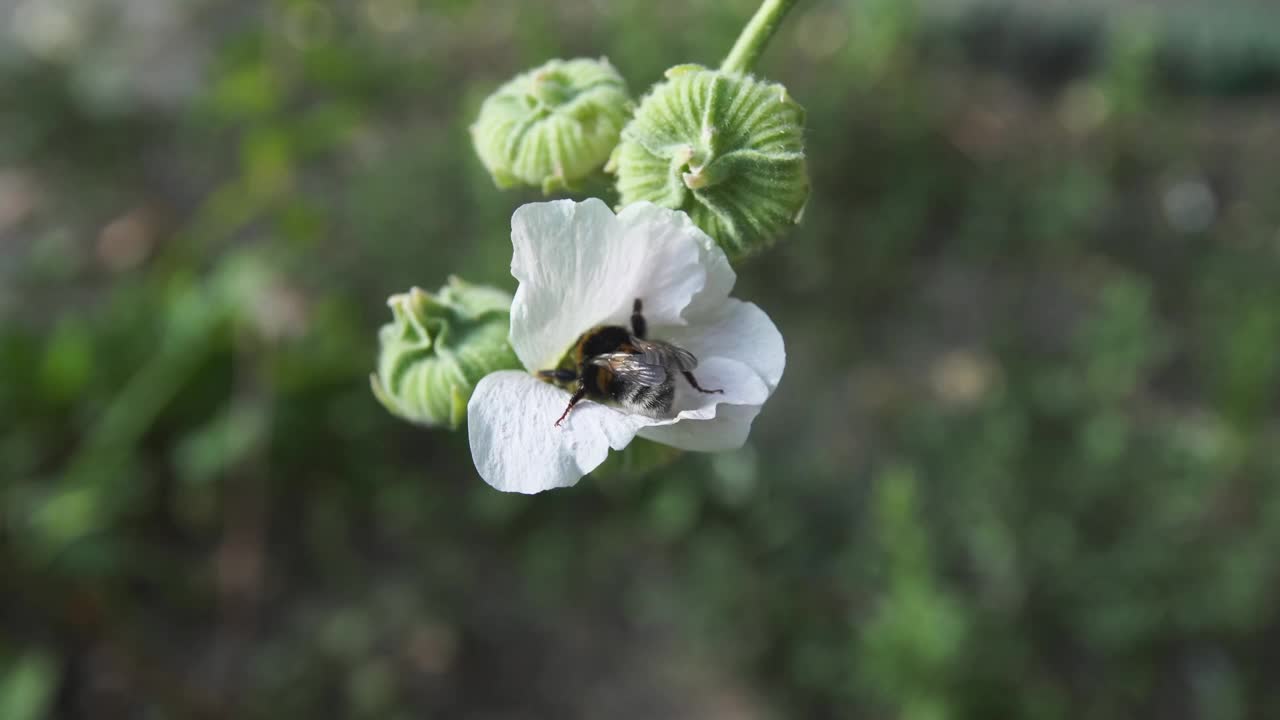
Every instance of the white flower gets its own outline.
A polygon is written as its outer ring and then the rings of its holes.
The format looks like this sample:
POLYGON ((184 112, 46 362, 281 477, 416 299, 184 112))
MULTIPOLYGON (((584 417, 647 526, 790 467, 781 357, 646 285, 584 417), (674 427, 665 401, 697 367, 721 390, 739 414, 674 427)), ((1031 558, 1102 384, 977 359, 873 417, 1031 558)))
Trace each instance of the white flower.
POLYGON ((682 449, 711 452, 743 446, 751 424, 780 379, 786 362, 782 337, 768 316, 757 306, 728 297, 736 278, 722 250, 683 213, 644 203, 631 204, 616 215, 599 199, 580 203, 568 200, 524 205, 514 213, 512 275, 520 282, 512 304, 510 341, 527 372, 501 370, 480 380, 468 404, 469 441, 479 475, 498 490, 531 493, 572 485, 603 462, 609 449, 622 450, 636 435, 682 449), (701 394, 677 377, 673 418, 653 418, 584 399, 559 426, 554 425, 569 401, 569 393, 530 374, 555 367, 584 331, 601 324, 627 325, 635 299, 642 299, 650 338, 668 341, 692 352, 699 360, 695 375, 701 387, 722 389, 724 394, 701 394))

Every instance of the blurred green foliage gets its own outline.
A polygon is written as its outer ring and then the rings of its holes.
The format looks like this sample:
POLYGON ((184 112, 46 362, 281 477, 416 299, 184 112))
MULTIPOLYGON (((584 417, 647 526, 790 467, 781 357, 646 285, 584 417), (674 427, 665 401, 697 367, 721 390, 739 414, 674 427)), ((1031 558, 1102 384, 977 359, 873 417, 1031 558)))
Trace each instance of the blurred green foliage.
POLYGON ((532 196, 495 191, 465 136, 480 100, 506 77, 551 57, 607 55, 637 90, 678 62, 717 63, 754 7, 750 1, 551 3, 277 0, 146 5, 102 0, 92 10, 33 0, 16 4, 0 50, 0 567, 7 582, 0 625, 0 717, 534 717, 1267 718, 1280 716, 1274 661, 1280 630, 1280 359, 1280 127, 1274 122, 1280 63, 1274 11, 1253 3, 1157 16, 885 2, 805 1, 787 21, 759 67, 808 108, 813 196, 803 225, 765 258, 740 266, 739 295, 766 307, 788 341, 789 371, 742 451, 714 456, 623 456, 573 489, 532 497, 496 494, 473 474, 464 433, 426 432, 390 417, 367 390, 388 293, 440 285, 450 273, 509 288, 509 213, 532 196))

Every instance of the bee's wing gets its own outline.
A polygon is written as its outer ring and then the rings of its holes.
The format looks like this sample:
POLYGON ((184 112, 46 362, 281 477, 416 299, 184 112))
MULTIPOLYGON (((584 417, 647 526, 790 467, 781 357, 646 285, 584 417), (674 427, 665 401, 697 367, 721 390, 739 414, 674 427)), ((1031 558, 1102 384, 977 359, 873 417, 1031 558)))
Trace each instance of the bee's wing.
POLYGON ((645 359, 646 363, 658 365, 682 372, 694 370, 698 364, 697 358, 690 352, 673 344, 658 340, 646 340, 632 337, 631 343, 645 359))
POLYGON ((667 370, 662 364, 650 361, 645 354, 627 353, 611 353, 600 355, 590 358, 589 363, 606 367, 616 376, 646 386, 659 386, 667 380, 667 370))

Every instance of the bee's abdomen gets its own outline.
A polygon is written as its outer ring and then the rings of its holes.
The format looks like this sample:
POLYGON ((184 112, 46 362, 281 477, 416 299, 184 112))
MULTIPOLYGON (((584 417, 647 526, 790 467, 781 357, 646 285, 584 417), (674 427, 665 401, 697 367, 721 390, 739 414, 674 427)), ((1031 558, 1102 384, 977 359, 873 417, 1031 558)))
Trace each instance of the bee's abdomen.
POLYGON ((640 413, 656 416, 665 416, 670 414, 674 397, 674 385, 670 383, 654 386, 614 383, 614 397, 619 403, 640 413))

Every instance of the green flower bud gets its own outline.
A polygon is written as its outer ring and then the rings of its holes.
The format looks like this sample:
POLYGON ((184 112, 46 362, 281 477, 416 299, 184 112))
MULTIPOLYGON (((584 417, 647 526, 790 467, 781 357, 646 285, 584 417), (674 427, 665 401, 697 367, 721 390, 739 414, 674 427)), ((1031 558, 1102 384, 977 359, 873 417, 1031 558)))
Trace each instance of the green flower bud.
POLYGON ((373 394, 393 414, 410 421, 429 426, 459 427, 466 417, 466 405, 477 382, 490 372, 521 367, 508 341, 511 296, 499 290, 468 284, 452 276, 446 285, 434 295, 415 287, 406 293, 394 295, 387 300, 395 319, 379 330, 380 352, 377 372, 370 377, 373 394))
POLYGON ((553 60, 504 84, 483 102, 478 119, 470 129, 478 156, 501 189, 521 184, 541 186, 545 194, 566 187, 600 169, 607 160, 632 109, 625 82, 609 62, 605 59, 553 60))
POLYGON ((645 201, 684 211, 734 259, 769 247, 784 230, 798 222, 809 193, 803 142, 804 111, 781 86, 741 74, 710 70, 696 65, 681 65, 666 71, 667 81, 656 86, 640 105, 634 118, 624 129, 608 169, 615 173, 622 204, 645 201))

